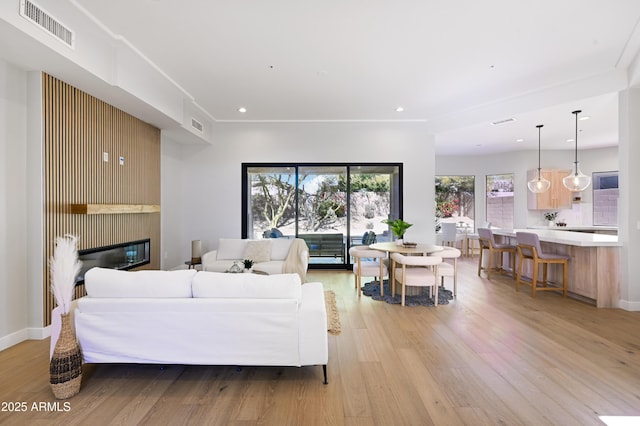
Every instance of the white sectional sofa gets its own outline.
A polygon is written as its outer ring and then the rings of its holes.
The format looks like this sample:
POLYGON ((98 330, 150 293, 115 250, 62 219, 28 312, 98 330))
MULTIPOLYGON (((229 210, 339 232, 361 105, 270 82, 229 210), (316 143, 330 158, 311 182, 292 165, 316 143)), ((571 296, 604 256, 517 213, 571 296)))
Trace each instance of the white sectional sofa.
MULTIPOLYGON (((121 271, 93 267, 85 275, 86 296, 77 300, 73 311, 76 333, 85 363, 139 363, 254 366, 296 366, 323 365, 325 384, 328 355, 327 318, 322 284, 318 282, 302 284, 297 274, 283 274, 270 276, 246 273, 235 274, 188 270, 166 271, 121 271)), ((54 310, 51 347, 53 348, 59 332, 60 314, 54 310)))
POLYGON ((234 262, 249 258, 255 262, 253 269, 267 275, 289 273, 298 273, 303 283, 306 279, 306 273, 309 261, 309 250, 304 240, 296 238, 280 238, 253 240, 249 239, 230 239, 220 238, 217 249, 203 254, 202 259, 202 267, 203 271, 220 272, 227 272, 234 262))

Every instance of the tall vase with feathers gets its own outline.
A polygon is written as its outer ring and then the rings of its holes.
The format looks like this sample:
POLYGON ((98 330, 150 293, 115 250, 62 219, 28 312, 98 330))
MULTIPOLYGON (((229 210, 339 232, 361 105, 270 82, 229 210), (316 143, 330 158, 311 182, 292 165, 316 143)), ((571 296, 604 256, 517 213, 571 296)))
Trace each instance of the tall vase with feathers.
POLYGON ((50 261, 51 275, 51 290, 61 311, 61 326, 60 335, 56 343, 50 363, 50 384, 55 397, 59 399, 67 399, 79 393, 82 377, 82 355, 73 330, 69 313, 74 291, 76 278, 82 263, 78 260, 77 245, 77 237, 70 235, 57 238, 54 254, 50 261))

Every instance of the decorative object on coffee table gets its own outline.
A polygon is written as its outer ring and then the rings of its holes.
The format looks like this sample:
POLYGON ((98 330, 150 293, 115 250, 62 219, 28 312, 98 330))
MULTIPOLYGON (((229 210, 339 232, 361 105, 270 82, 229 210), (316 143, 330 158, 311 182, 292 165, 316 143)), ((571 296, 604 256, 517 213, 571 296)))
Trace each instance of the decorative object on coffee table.
POLYGON ((61 311, 61 326, 60 335, 56 343, 50 363, 50 383, 55 399, 66 399, 74 396, 79 392, 82 378, 82 355, 73 330, 69 313, 77 275, 80 271, 81 263, 78 259, 77 246, 77 238, 72 235, 57 238, 54 254, 50 261, 51 275, 51 290, 61 311))

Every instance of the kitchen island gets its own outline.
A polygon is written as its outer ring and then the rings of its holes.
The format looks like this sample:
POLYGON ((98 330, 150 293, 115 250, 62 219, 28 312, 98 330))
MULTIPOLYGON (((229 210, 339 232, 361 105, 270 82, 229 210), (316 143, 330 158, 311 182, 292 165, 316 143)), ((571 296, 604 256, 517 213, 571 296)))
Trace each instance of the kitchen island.
POLYGON ((618 226, 605 226, 601 225, 589 226, 540 226, 531 226, 527 228, 531 229, 550 230, 569 231, 604 234, 617 235, 618 233, 618 226))
MULTIPOLYGON (((619 296, 619 249, 621 245, 617 235, 612 235, 548 229, 491 229, 497 238, 508 239, 514 246, 516 242, 516 232, 529 232, 537 234, 541 242, 541 248, 545 252, 570 255, 568 275, 568 291, 582 299, 593 303, 600 308, 617 307, 619 296)), ((557 281, 554 277, 561 274, 550 267, 549 272, 550 281, 557 281)))

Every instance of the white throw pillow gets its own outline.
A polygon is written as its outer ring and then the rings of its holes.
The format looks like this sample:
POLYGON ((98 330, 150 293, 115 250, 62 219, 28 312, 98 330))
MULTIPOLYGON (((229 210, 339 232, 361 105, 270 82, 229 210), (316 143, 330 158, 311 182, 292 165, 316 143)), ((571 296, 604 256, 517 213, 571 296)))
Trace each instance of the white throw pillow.
POLYGON ((244 251, 245 251, 248 240, 242 239, 227 239, 221 238, 218 245, 217 252, 216 260, 242 260, 244 255, 244 251))
POLYGON ((243 259, 250 259, 254 261, 254 263, 266 262, 271 260, 271 240, 257 240, 255 241, 248 241, 245 250, 243 259))
POLYGON ((272 239, 271 260, 285 260, 289 252, 290 247, 294 240, 286 238, 278 238, 272 239))
POLYGON ((90 297, 101 298, 192 298, 191 284, 197 271, 193 269, 170 271, 146 270, 140 271, 125 271, 95 267, 86 272, 84 277, 86 293, 90 297))

